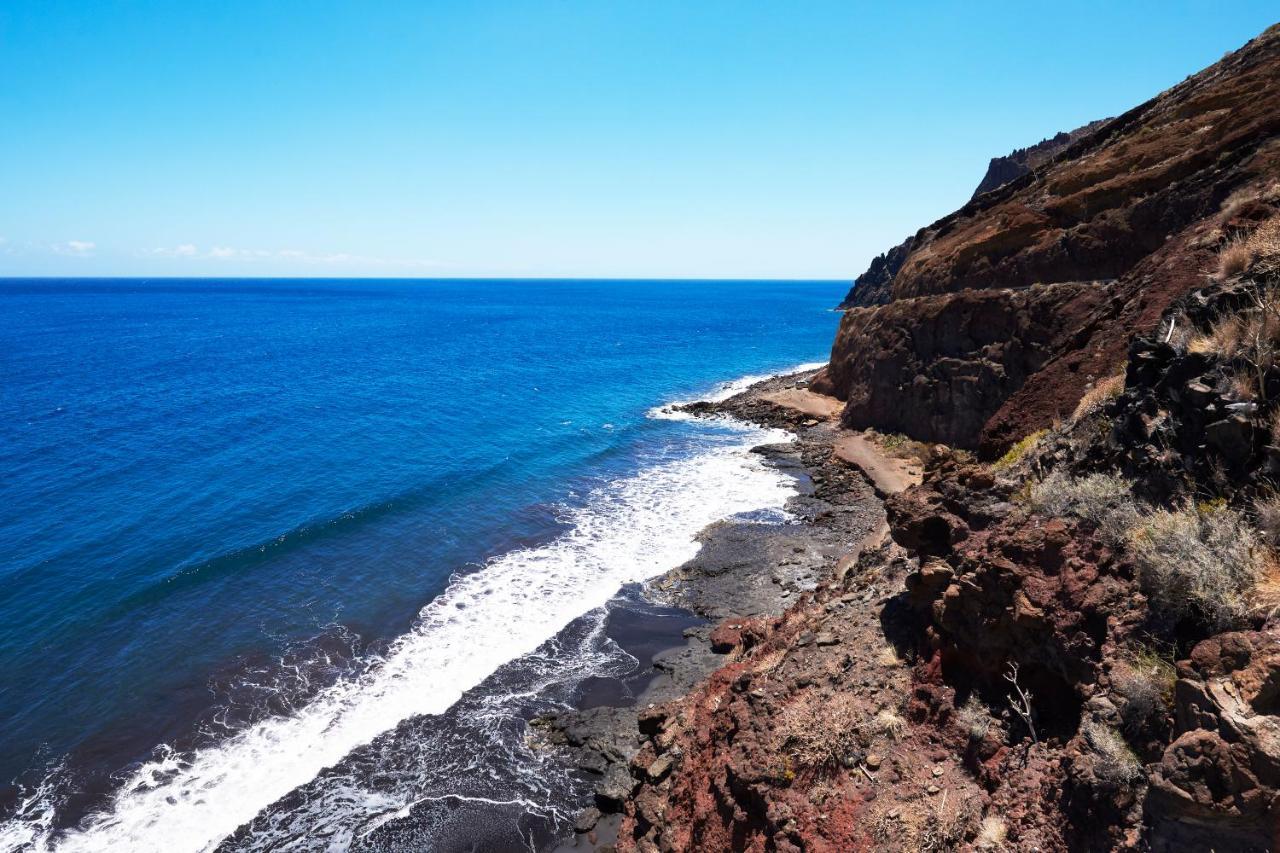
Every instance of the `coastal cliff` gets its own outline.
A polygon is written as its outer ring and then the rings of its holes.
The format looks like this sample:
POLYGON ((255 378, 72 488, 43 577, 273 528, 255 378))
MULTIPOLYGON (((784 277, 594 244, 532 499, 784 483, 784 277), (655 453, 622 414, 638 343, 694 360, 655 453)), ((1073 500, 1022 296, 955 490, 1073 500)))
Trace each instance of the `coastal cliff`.
MULTIPOLYGON (((890 428, 999 456, 1020 434, 1046 427, 1069 413, 1088 386, 1121 363, 1130 333, 1152 330, 1162 313, 1178 297, 1196 286, 1221 246, 1241 227, 1242 204, 1265 193, 1280 167, 1280 35, 1275 26, 1218 63, 1115 119, 1083 128, 1068 145, 1024 175, 975 198, 875 261, 845 302, 850 306, 832 352, 828 390, 841 399, 897 395, 901 377, 865 354, 898 349, 895 318, 907 309, 876 306, 924 296, 942 300, 928 309, 929 316, 947 316, 949 299, 960 315, 972 309, 971 292, 985 293, 1043 285, 1070 286, 1075 298, 1051 297, 1069 328, 1053 342, 1040 342, 1034 370, 1015 371, 984 391, 984 421, 939 428, 939 416, 921 394, 907 400, 890 428), (857 338, 881 333, 890 337, 883 342, 857 338), (888 311, 883 322, 865 312, 888 311)), ((998 373, 1004 365, 964 339, 964 323, 955 323, 956 337, 942 346, 930 335, 909 358, 926 369, 932 390, 927 399, 970 399, 975 375, 998 373)), ((867 415, 848 408, 849 425, 867 425, 867 415)))
POLYGON ((988 192, 877 261, 874 299, 845 313, 828 366, 784 397, 766 387, 691 412, 729 415, 793 429, 810 450, 805 462, 825 486, 824 509, 805 523, 822 525, 840 517, 845 465, 862 473, 884 507, 885 523, 830 560, 821 579, 780 612, 725 619, 710 633, 723 664, 686 696, 641 708, 616 840, 619 850, 1036 850, 1273 851, 1280 841, 1280 403, 1280 29, 1275 26, 1234 54, 1133 111, 1091 130, 1021 178, 988 192), (832 395, 845 403, 837 425, 797 413, 798 395, 832 395), (919 464, 920 482, 879 476, 885 464, 919 464))

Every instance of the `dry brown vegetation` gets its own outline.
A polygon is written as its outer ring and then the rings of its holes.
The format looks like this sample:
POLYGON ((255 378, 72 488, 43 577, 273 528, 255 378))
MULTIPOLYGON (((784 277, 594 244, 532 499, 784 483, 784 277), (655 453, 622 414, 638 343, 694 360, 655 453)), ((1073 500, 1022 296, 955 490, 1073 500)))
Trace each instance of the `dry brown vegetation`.
MULTIPOLYGON (((872 819, 872 834, 884 848, 923 853, 931 853, 961 849, 966 839, 977 835, 980 839, 985 823, 979 825, 977 808, 972 798, 951 795, 951 791, 944 791, 938 796, 908 804, 878 809, 872 819)), ((1000 840, 983 849, 997 849, 1004 841, 1004 833, 993 826, 990 830, 991 838, 1000 840)))
POLYGON ((1086 741, 1099 759, 1094 768, 1095 776, 1117 786, 1130 784, 1142 776, 1142 764, 1120 734, 1114 729, 1091 720, 1084 721, 1081 729, 1086 741))
POLYGON ((1217 321, 1208 333, 1193 337, 1188 344, 1189 351, 1210 354, 1222 359, 1238 359, 1247 365, 1244 371, 1233 375, 1231 392, 1238 397, 1249 398, 1260 396, 1265 400, 1265 380, 1267 375, 1280 361, 1280 292, 1270 288, 1254 295, 1253 304, 1239 313, 1224 317, 1217 321))
POLYGON ((782 714, 778 724, 777 735, 781 742, 782 752, 793 759, 798 766, 812 768, 830 767, 848 756, 859 746, 864 722, 862 714, 853 696, 844 694, 825 702, 814 696, 814 701, 801 701, 791 705, 782 714))
POLYGON ((1176 679, 1176 669, 1172 663, 1147 649, 1142 649, 1118 662, 1111 668, 1110 679, 1113 691, 1122 700, 1120 710, 1125 731, 1134 734, 1144 731, 1153 719, 1165 714, 1172 705, 1174 698, 1173 692, 1176 679))
POLYGON ((1077 423, 1099 411, 1108 403, 1116 398, 1123 392, 1125 383, 1125 373, 1122 372, 1098 381, 1082 396, 1071 417, 1071 423, 1077 423))
POLYGON ((1256 272, 1266 275, 1280 270, 1280 216, 1275 216, 1265 221, 1247 235, 1238 235, 1227 242, 1219 252, 1217 274, 1218 279, 1225 279, 1246 272, 1256 272))

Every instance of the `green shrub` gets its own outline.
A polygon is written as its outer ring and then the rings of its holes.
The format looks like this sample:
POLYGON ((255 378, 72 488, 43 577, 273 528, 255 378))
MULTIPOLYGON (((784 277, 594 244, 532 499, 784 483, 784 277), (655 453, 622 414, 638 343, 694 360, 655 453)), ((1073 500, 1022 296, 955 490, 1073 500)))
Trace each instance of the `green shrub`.
POLYGON ((1048 430, 1042 429, 1027 435, 1012 446, 1000 459, 993 463, 992 468, 997 471, 1002 471, 1010 469, 1021 459, 1047 434, 1048 430))
POLYGON ((1032 484, 1029 491, 1028 502, 1032 509, 1044 515, 1055 516, 1072 516, 1092 523, 1104 540, 1112 544, 1119 544, 1125 540, 1127 531, 1139 515, 1138 506, 1130 490, 1130 484, 1121 477, 1108 474, 1094 474, 1083 477, 1074 477, 1057 468, 1042 480, 1032 484))

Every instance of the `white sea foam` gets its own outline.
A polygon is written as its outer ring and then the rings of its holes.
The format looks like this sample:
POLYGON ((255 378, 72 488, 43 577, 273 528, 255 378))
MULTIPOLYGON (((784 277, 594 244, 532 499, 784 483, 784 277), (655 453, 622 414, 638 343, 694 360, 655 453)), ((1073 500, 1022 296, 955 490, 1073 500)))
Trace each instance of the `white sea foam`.
POLYGON ((809 362, 800 364, 773 373, 749 375, 733 380, 720 383, 706 392, 690 398, 674 400, 652 408, 646 412, 647 417, 666 420, 688 420, 695 417, 685 412, 678 411, 676 407, 696 402, 721 402, 745 391, 757 383, 780 376, 810 371, 826 366, 827 362, 809 362))
POLYGON ((410 716, 442 713, 504 663, 534 651, 573 619, 605 604, 623 584, 646 580, 693 557, 699 548, 694 535, 715 520, 753 511, 782 512, 793 483, 747 450, 758 443, 790 440, 785 432, 742 428, 737 434, 686 459, 665 462, 596 489, 580 508, 566 510, 567 532, 547 545, 507 553, 473 574, 456 577, 445 591, 422 610, 417 626, 394 643, 382 661, 359 676, 332 685, 292 715, 267 719, 195 754, 169 753, 131 772, 106 808, 69 834, 54 836, 47 825, 52 803, 28 802, 19 816, 0 827, 0 850, 119 851, 207 851, 267 806, 410 716))

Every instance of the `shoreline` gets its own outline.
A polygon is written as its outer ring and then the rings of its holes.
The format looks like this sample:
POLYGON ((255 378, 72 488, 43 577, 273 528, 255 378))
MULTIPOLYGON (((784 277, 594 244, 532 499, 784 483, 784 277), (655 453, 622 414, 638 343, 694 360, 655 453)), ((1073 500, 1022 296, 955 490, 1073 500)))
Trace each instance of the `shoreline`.
MULTIPOLYGON (((806 390, 815 369, 763 378, 723 399, 678 404, 670 408, 693 417, 729 417, 759 426, 786 430, 794 436, 790 442, 753 447, 772 467, 796 479, 797 494, 787 501, 790 522, 718 521, 697 535, 702 547, 694 558, 643 585, 637 594, 653 608, 676 607, 703 621, 684 630, 679 640, 653 655, 646 673, 643 664, 634 676, 647 681, 633 703, 580 708, 533 720, 529 726, 542 747, 557 751, 571 767, 594 778, 594 802, 577 815, 574 834, 553 848, 554 853, 613 849, 625 802, 638 786, 630 765, 646 740, 644 712, 690 694, 728 661, 750 623, 775 619, 832 576, 855 562, 862 551, 877 544, 886 529, 880 471, 839 450, 842 443, 859 434, 840 428, 837 402, 806 390)), ((611 617, 605 631, 622 645, 627 637, 613 628, 611 617)), ((893 460, 881 459, 881 469, 896 469, 893 460)), ((862 449, 866 460, 878 453, 868 445, 862 449)), ((903 464, 900 481, 916 473, 903 464)), ((655 628, 643 620, 630 631, 655 628)))

